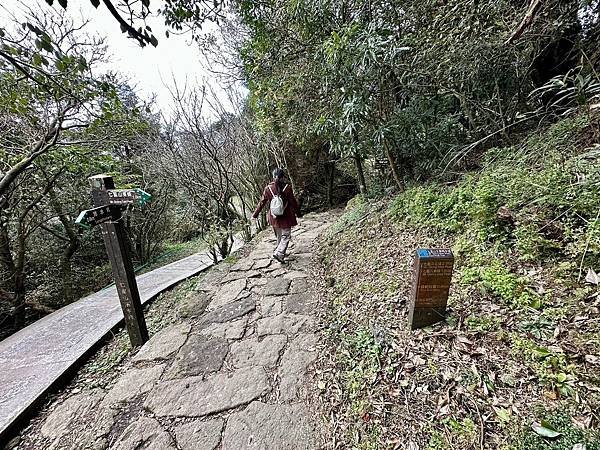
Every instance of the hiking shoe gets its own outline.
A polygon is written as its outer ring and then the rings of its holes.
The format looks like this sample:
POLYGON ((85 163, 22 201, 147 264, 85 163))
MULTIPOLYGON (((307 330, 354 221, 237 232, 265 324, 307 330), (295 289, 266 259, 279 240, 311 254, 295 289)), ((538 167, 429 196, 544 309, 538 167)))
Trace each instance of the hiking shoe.
POLYGON ((275 259, 280 263, 282 264, 286 264, 286 263, 283 257, 278 256, 280 255, 274 254, 273 257, 275 259))

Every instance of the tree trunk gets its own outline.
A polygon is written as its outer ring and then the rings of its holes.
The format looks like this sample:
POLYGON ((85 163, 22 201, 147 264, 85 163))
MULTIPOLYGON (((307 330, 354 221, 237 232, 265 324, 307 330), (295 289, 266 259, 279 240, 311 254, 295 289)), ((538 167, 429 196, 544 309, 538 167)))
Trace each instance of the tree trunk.
POLYGON ((224 259, 230 254, 233 244, 233 235, 231 231, 232 230, 228 230, 224 238, 217 244, 220 256, 224 259))
POLYGON ((23 327, 25 323, 25 279, 23 271, 22 258, 14 259, 10 245, 10 239, 6 221, 0 219, 0 262, 4 267, 8 273, 9 277, 10 288, 13 292, 12 299, 12 305, 13 309, 12 314, 15 328, 19 329, 23 327))
POLYGON ((360 193, 362 194, 366 194, 367 190, 367 189, 361 157, 355 153, 354 157, 358 177, 359 189, 360 193))
POLYGON ((335 174, 335 161, 331 161, 327 164, 330 166, 329 169, 328 177, 327 196, 327 201, 329 206, 333 206, 333 194, 335 174))
POLYGON ((399 174, 399 173, 395 158, 390 150, 388 142, 384 139, 383 147, 391 169, 393 177, 399 189, 402 191, 404 190, 404 184, 399 174))
POLYGON ((219 261, 216 245, 209 251, 209 253, 213 260, 214 264, 217 264, 219 261))
POLYGON ((18 270, 18 273, 15 274, 14 281, 14 310, 13 314, 15 327, 18 330, 25 326, 26 313, 25 306, 26 297, 25 282, 25 278, 24 274, 22 270, 18 270))
POLYGON ((55 191, 51 189, 49 195, 53 208, 65 230, 68 241, 67 247, 63 250, 63 254, 59 261, 59 270, 62 280, 62 289, 64 299, 69 303, 76 300, 73 285, 73 281, 71 261, 72 257, 80 247, 80 243, 79 236, 75 229, 73 222, 70 217, 65 214, 63 208, 55 191))
POLYGON ((77 299, 73 288, 74 284, 73 281, 71 260, 76 251, 78 250, 80 245, 79 240, 71 240, 63 252, 59 262, 59 270, 62 280, 63 296, 66 302, 70 303, 77 299))
POLYGON ((0 211, 0 262, 8 274, 12 277, 16 270, 15 265, 10 246, 10 239, 9 237, 6 219, 1 215, 1 209, 0 211))

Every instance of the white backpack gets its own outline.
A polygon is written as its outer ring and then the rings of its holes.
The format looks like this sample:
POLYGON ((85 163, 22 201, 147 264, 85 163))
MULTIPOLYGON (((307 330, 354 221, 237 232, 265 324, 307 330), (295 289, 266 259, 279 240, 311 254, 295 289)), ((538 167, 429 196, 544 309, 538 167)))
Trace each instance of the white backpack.
MULTIPOLYGON (((279 193, 277 194, 274 193, 270 186, 268 186, 273 198, 271 199, 270 206, 270 211, 273 217, 283 216, 286 206, 283 199, 279 193)), ((281 192, 283 193, 287 187, 287 183, 281 192)))

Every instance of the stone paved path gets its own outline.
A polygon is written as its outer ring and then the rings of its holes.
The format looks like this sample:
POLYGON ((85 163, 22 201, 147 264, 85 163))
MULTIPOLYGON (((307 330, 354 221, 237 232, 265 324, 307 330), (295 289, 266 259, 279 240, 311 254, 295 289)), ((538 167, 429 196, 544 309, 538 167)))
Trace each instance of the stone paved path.
MULTIPOLYGON (((124 319, 115 287, 111 287, 66 306, 32 324, 0 342, 0 441, 9 431, 11 426, 54 386, 65 372, 78 365, 92 347, 124 319)), ((212 266, 213 262, 209 255, 198 253, 137 277, 141 300, 145 303, 173 285, 212 266)), ((242 246, 238 241, 235 248, 242 246)))
POLYGON ((53 410, 40 429, 50 449, 169 450, 314 449, 318 447, 315 415, 306 407, 305 376, 316 356, 315 318, 311 317, 313 297, 308 279, 313 242, 328 227, 333 217, 327 214, 307 216, 293 234, 292 259, 286 267, 270 260, 274 241, 269 235, 257 244, 248 256, 233 264, 223 264, 210 271, 198 286, 195 294, 179 307, 182 321, 159 332, 130 360, 115 384, 106 389, 88 389, 71 396, 53 410))

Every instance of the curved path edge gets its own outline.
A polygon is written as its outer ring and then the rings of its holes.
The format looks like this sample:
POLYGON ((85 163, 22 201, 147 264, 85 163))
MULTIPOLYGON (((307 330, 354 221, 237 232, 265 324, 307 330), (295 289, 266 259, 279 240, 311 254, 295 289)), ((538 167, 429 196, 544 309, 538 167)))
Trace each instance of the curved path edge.
MULTIPOLYGON (((101 341, 117 327, 122 324, 124 319, 116 289, 112 286, 74 302, 35 322, 0 342, 0 448, 11 436, 19 425, 47 394, 63 382, 85 360, 101 341)), ((213 266, 213 262, 208 254, 197 253, 136 277, 142 303, 145 304, 176 284, 213 266)), ((237 243, 236 250, 242 246, 237 243)))
POLYGON ((282 265, 271 258, 277 241, 270 230, 263 232, 235 263, 223 265, 198 281, 180 302, 171 306, 177 319, 157 332, 132 356, 121 363, 108 383, 79 384, 69 389, 47 408, 20 437, 19 450, 80 450, 84 448, 99 450, 138 450, 142 448, 166 450, 240 450, 247 449, 290 450, 314 450, 320 448, 324 430, 316 397, 313 365, 318 355, 322 326, 318 317, 318 295, 315 289, 315 265, 321 238, 338 216, 335 212, 326 212, 307 214, 294 230, 287 264, 282 265))

